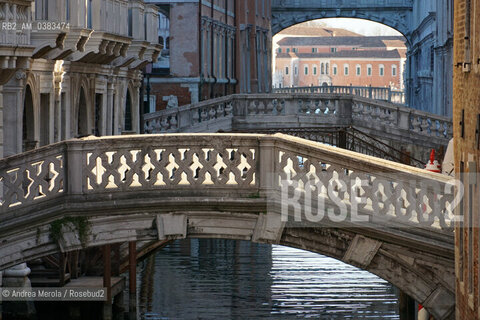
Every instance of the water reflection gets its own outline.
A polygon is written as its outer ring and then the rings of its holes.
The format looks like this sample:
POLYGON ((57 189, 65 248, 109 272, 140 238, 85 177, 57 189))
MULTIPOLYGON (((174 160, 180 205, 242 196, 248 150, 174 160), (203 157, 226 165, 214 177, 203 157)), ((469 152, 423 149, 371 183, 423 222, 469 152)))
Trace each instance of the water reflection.
POLYGON ((320 255, 300 250, 279 246, 262 245, 244 241, 193 239, 174 242, 142 263, 138 274, 139 308, 143 319, 286 319, 301 318, 334 319, 398 319, 396 294, 390 284, 369 273, 320 255))

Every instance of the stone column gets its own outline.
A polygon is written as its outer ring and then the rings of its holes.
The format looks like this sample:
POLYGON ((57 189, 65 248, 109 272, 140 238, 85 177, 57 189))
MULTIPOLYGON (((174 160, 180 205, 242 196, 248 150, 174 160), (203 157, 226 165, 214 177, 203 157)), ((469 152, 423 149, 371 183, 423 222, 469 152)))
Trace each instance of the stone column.
MULTIPOLYGON (((31 288, 31 284, 28 276, 31 271, 25 262, 10 268, 3 271, 2 283, 2 287, 12 287, 31 288)), ((20 318, 28 318, 32 316, 35 312, 34 304, 33 301, 20 301, 18 302, 10 302, 2 304, 3 310, 2 310, 4 314, 10 314, 20 318)))
MULTIPOLYGON (((7 84, 3 86, 3 106, 2 110, 3 134, 3 156, 6 157, 22 152, 22 123, 23 107, 24 79, 27 77, 23 71, 18 71, 15 75, 7 84)), ((33 91, 31 95, 35 94, 33 91)))

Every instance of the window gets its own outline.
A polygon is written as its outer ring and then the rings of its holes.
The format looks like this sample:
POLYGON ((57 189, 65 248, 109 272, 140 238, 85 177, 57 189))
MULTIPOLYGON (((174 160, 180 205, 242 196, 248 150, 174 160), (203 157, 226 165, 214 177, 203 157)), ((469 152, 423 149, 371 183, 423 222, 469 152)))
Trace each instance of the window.
POLYGON ((38 20, 48 20, 48 0, 36 0, 35 3, 35 19, 38 20))
POLYGON ((349 75, 349 66, 348 64, 344 64, 344 75, 347 76, 349 75))
POLYGON ((361 75, 361 66, 360 65, 356 65, 356 75, 359 76, 361 75))
POLYGON ((282 53, 282 49, 280 48, 278 48, 277 52, 280 53, 282 53))
POLYGON ((294 68, 294 74, 297 75, 298 75, 298 69, 296 65, 294 68))
POLYGON ((392 76, 396 76, 397 74, 397 66, 396 65, 392 65, 392 76))
POLYGON ((67 21, 70 21, 70 0, 65 0, 65 7, 66 13, 65 11, 66 15, 65 16, 67 21))
POLYGON ((292 48, 292 52, 297 53, 298 53, 298 48, 292 48))
POLYGON ((384 76, 384 65, 382 64, 380 64, 379 69, 379 74, 380 76, 384 76))
POLYGON ((337 48, 330 48, 330 51, 333 53, 337 52, 337 48))
POLYGON ((305 66, 304 69, 304 74, 307 75, 308 75, 308 66, 305 66))
POLYGON ((367 67, 367 74, 368 76, 372 76, 372 65, 368 64, 367 67))
POLYGON ((286 48, 286 53, 289 53, 290 52, 290 48, 286 48))
POLYGON ((313 68, 313 75, 317 75, 317 68, 315 65, 313 68))
POLYGON ((332 72, 333 70, 333 75, 337 75, 337 65, 334 64, 332 68, 333 68, 332 72))
POLYGON ((329 63, 326 63, 326 73, 328 76, 329 72, 329 63))
POLYGON ((321 74, 325 74, 324 67, 324 63, 321 63, 321 74))
POLYGON ((312 48, 312 53, 317 53, 318 52, 318 48, 312 48))
POLYGON ((87 0, 87 28, 92 29, 92 0, 87 0))
POLYGON ((133 13, 132 8, 129 8, 128 11, 128 34, 131 38, 133 35, 133 13))
POLYGON ((289 68, 287 67, 285 67, 285 74, 288 75, 289 73, 289 68))

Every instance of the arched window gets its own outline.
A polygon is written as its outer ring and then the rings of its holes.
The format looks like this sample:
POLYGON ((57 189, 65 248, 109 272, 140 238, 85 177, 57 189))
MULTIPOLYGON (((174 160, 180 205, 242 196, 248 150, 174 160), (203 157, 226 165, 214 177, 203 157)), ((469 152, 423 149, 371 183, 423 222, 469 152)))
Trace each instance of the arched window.
POLYGON ((324 63, 321 63, 321 74, 325 74, 324 65, 324 63))
POLYGON ((394 65, 392 65, 392 76, 395 76, 393 77, 397 76, 397 67, 394 63, 394 65))
POLYGON ((344 75, 347 76, 349 75, 349 64, 344 64, 344 75))
POLYGON ((285 68, 285 74, 288 75, 289 74, 289 70, 288 66, 286 67, 285 68))
POLYGON ((23 151, 33 150, 37 145, 37 141, 35 141, 35 125, 34 116, 33 99, 31 89, 29 85, 27 85, 26 88, 24 102, 22 130, 22 145, 23 151))
POLYGON ((359 76, 361 75, 361 65, 357 64, 356 67, 356 75, 359 76))
POLYGON ((80 136, 84 136, 89 134, 88 129, 88 119, 87 106, 85 92, 83 87, 81 87, 79 101, 77 111, 77 135, 80 136))
POLYGON ((383 66, 385 65, 381 64, 379 66, 379 74, 380 76, 384 76, 385 73, 384 72, 385 67, 383 66))
POLYGON ((326 71, 325 69, 327 76, 329 73, 329 63, 326 63, 326 71))
POLYGON ((317 75, 317 67, 315 64, 313 67, 313 75, 317 75))
POLYGON ((132 113, 131 98, 129 90, 127 90, 126 101, 125 109, 124 124, 124 131, 132 131, 132 113))
POLYGON ((307 75, 308 75, 308 65, 305 65, 304 68, 304 74, 307 75))
POLYGON ((337 75, 338 71, 338 67, 335 63, 332 67, 332 69, 333 75, 337 75))
POLYGON ((372 76, 372 66, 373 65, 369 64, 367 66, 367 76, 372 76))

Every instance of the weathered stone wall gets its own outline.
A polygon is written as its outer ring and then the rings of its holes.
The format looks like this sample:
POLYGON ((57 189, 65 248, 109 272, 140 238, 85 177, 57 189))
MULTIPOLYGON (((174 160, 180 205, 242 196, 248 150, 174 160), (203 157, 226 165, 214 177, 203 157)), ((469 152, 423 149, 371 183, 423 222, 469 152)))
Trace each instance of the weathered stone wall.
POLYGON ((480 114, 480 40, 478 36, 480 32, 480 16, 478 12, 480 1, 476 0, 455 0, 455 7, 454 80, 453 104, 454 108, 455 166, 457 178, 462 179, 465 185, 465 196, 456 213, 463 216, 465 222, 457 224, 456 235, 456 293, 457 299, 456 318, 464 320, 476 319, 480 316, 479 293, 479 228, 479 204, 480 200, 479 161, 480 152, 479 148, 480 114))

